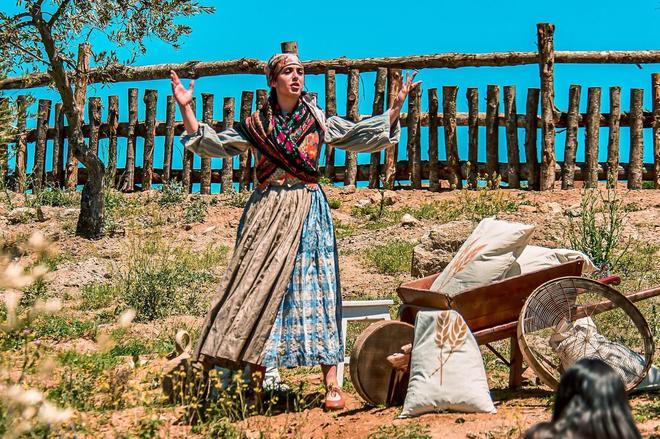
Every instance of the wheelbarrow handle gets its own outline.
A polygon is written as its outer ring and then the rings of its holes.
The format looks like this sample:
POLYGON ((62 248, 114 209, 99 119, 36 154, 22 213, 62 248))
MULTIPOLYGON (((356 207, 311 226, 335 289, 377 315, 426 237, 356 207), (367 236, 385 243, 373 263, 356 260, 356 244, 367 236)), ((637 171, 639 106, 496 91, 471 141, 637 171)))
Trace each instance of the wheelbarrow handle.
POLYGON ((621 277, 616 275, 609 275, 611 276, 607 276, 600 279, 598 279, 598 282, 608 285, 619 285, 621 282, 621 277))

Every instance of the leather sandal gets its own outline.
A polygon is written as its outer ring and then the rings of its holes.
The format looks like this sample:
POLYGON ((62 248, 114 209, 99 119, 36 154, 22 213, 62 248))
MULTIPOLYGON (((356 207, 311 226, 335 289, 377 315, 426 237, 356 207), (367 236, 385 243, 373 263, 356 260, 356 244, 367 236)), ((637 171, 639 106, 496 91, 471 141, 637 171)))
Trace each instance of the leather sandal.
POLYGON ((324 408, 326 411, 341 410, 345 407, 345 401, 342 393, 339 387, 335 385, 330 385, 326 392, 324 404, 324 408), (336 394, 333 398, 329 399, 330 394, 336 394))

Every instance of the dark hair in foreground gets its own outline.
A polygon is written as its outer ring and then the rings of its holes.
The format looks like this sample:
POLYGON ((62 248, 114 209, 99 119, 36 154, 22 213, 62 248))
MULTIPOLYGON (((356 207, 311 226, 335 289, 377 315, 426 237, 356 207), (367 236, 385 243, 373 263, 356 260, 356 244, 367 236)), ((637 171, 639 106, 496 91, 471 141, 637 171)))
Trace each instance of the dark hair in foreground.
POLYGON ((580 439, 636 439, 641 437, 632 416, 623 382, 619 376, 609 365, 598 359, 585 358, 578 361, 563 374, 557 391, 551 423, 544 422, 536 425, 525 432, 524 438, 535 439, 555 438, 580 439))

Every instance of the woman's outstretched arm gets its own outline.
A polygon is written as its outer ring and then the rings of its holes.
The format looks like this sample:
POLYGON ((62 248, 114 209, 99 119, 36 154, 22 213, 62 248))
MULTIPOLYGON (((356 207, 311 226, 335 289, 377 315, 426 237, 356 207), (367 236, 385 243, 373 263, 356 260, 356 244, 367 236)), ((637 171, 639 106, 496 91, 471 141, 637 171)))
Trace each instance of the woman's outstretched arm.
POLYGON ((233 129, 228 129, 217 133, 210 125, 198 121, 191 106, 195 82, 191 80, 189 90, 183 86, 177 74, 172 69, 170 73, 173 96, 178 104, 182 115, 185 130, 180 139, 185 148, 204 158, 219 157, 227 158, 247 151, 251 146, 250 142, 233 129))

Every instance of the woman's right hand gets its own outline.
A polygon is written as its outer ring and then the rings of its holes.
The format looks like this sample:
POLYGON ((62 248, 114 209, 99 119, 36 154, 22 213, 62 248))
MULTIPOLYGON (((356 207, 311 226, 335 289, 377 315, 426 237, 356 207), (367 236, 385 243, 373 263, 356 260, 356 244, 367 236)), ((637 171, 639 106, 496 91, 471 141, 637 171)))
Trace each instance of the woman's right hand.
POLYGON ((178 104, 182 107, 186 106, 192 101, 194 89, 194 80, 191 79, 189 89, 186 89, 181 82, 177 74, 174 70, 170 70, 171 83, 172 87, 172 92, 174 97, 178 104))

